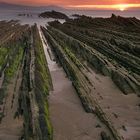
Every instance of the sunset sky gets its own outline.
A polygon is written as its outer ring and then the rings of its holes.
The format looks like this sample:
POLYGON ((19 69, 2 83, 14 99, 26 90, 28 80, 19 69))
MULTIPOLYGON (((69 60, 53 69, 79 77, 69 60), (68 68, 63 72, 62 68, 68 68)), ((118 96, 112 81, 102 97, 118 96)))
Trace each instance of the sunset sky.
MULTIPOLYGON (((44 5, 42 6, 47 5, 57 5, 71 8, 72 7, 79 8, 83 8, 100 9, 116 9, 123 10, 131 8, 136 8, 140 9, 140 0, 11 0, 10 3, 14 3, 26 5, 32 5, 39 6, 44 5)), ((4 2, 9 2, 9 0, 4 0, 4 2)), ((0 0, 1 1, 3 0, 0 0)))

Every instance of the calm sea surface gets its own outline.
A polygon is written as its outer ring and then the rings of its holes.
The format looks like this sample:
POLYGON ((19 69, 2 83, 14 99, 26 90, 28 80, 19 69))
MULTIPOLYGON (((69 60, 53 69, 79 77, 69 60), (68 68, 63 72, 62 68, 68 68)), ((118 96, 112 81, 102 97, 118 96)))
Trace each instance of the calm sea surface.
MULTIPOLYGON (((55 20, 53 19, 47 19, 39 18, 38 15, 41 11, 33 11, 29 10, 24 11, 8 10, 1 10, 0 8, 0 20, 9 20, 13 19, 15 20, 19 20, 22 22, 20 23, 27 24, 31 24, 38 23, 39 25, 43 25, 50 21, 55 20), (22 13, 27 13, 32 15, 32 17, 22 17, 17 15, 22 13)), ((107 10, 101 11, 97 10, 99 11, 91 10, 64 10, 66 11, 61 11, 70 16, 73 14, 85 15, 95 17, 110 17, 112 14, 113 12, 115 15, 119 15, 125 17, 135 17, 139 19, 140 19, 140 10, 133 11, 135 10, 127 11, 115 11, 107 10)), ((64 22, 64 20, 59 20, 62 22, 64 22)))
POLYGON ((76 13, 82 15, 86 15, 94 17, 111 17, 112 13, 116 15, 119 15, 125 17, 135 17, 139 19, 140 19, 140 10, 129 10, 131 11, 127 10, 125 11, 121 11, 113 10, 115 11, 111 10, 97 10, 99 11, 95 10, 84 10, 78 11, 76 10, 74 11, 75 10, 71 11, 71 14, 75 14, 76 13))

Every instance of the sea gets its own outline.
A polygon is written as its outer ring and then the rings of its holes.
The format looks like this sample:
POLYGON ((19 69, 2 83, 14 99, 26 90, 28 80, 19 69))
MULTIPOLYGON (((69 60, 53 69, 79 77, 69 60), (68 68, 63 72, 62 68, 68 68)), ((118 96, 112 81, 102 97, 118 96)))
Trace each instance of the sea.
MULTIPOLYGON (((38 17, 38 14, 44 11, 27 10, 8 10, 0 9, 0 20, 8 20, 6 21, 13 20, 17 20, 23 24, 28 24, 32 25, 32 24, 36 23, 40 25, 43 25, 49 22, 55 20, 50 18, 48 19, 46 19, 38 17), (24 14, 22 13, 31 15, 33 16, 19 16, 19 14, 24 14)), ((127 10, 123 11, 111 10, 62 10, 64 11, 59 11, 64 13, 67 14, 70 18, 74 14, 84 15, 94 17, 102 17, 104 18, 111 17, 112 13, 113 14, 125 17, 135 17, 140 20, 140 10, 127 10)), ((63 20, 58 20, 63 23, 65 21, 63 20)))

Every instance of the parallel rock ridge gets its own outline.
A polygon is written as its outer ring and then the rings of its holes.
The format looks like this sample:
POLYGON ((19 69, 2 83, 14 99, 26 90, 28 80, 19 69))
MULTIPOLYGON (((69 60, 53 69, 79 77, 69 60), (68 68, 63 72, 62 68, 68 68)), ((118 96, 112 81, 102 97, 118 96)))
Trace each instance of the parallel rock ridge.
POLYGON ((51 87, 51 79, 48 68, 41 40, 39 34, 38 29, 36 25, 30 27, 27 25, 21 25, 16 21, 11 21, 7 22, 2 20, 0 23, 0 139, 7 140, 16 140, 23 139, 27 140, 31 139, 36 140, 47 140, 52 139, 52 127, 49 120, 49 115, 47 97, 49 95, 49 91, 51 87))
POLYGON ((43 13, 39 16, 66 19, 63 24, 58 21, 49 22, 47 26, 42 27, 25 25, 20 25, 18 21, 0 21, 0 139, 9 140, 17 140, 21 139, 30 140, 52 140, 54 136, 61 136, 55 140, 64 140, 73 138, 78 140, 82 137, 86 139, 93 140, 93 139, 112 140, 140 139, 139 129, 140 131, 140 105, 139 101, 140 93, 140 21, 135 18, 126 18, 114 15, 109 18, 95 18, 77 15, 75 19, 69 19, 65 14, 54 11, 43 13), (49 111, 49 106, 50 100, 57 103, 53 103, 50 111, 55 114, 52 118, 56 117, 58 122, 51 124, 51 115, 49 111), (75 120, 67 120, 64 114, 75 120), (60 123, 65 123, 67 125, 58 126, 60 123), (52 131, 58 128, 63 130, 52 131), (62 126, 66 127, 67 131, 62 128, 62 126), (62 131, 67 132, 66 136, 62 131), (61 132, 63 134, 55 134, 61 132), (72 99, 77 97, 77 100, 72 99), (60 78, 62 76, 64 81, 60 78), (69 92, 65 91, 71 89, 69 92), (82 106, 84 108, 78 109, 82 106), (65 92, 62 94, 59 92, 65 92), (58 98, 60 96, 66 96, 58 98))
MULTIPOLYGON (((57 21, 50 22, 46 29, 42 27, 42 30, 52 49, 58 59, 60 63, 63 67, 69 78, 72 82, 80 98, 84 108, 86 112, 96 114, 101 121, 107 126, 112 135, 105 139, 113 139, 120 140, 128 138, 132 139, 140 137, 137 132, 137 128, 139 126, 134 127, 135 121, 139 118, 132 115, 132 119, 128 119, 129 126, 124 120, 128 118, 124 114, 128 112, 124 109, 128 107, 126 100, 127 100, 132 93, 136 101, 136 103, 128 105, 132 106, 134 113, 140 113, 137 109, 138 96, 140 96, 140 59, 139 55, 140 47, 140 21, 135 18, 125 18, 118 16, 112 15, 112 18, 94 18, 83 16, 79 16, 78 18, 69 20, 62 24, 57 21), (100 73, 106 77, 110 77, 116 86, 114 90, 113 88, 106 83, 100 85, 104 86, 105 92, 99 89, 97 83, 94 82, 97 81, 102 84, 101 78, 100 73), (127 124, 129 130, 129 127, 133 127, 136 134, 131 136, 123 134, 122 135, 122 131, 127 131, 127 124), (118 106, 119 104, 124 112, 120 112, 117 108, 111 110, 110 108, 113 106, 118 106), (95 81, 92 78, 94 73, 95 76, 95 81), (107 93, 106 87, 111 93, 107 93), (111 97, 115 102, 107 102, 111 101, 111 97), (118 125, 115 119, 118 119, 118 125), (108 98, 108 94, 112 96, 108 98), (105 103, 105 106, 101 105, 105 103), (99 96, 101 99, 98 99, 99 96), (103 101, 99 101, 102 99, 103 101)), ((128 102, 132 100, 129 98, 128 102)), ((103 136, 104 132, 100 134, 103 136)))
POLYGON ((140 94, 140 58, 139 60, 140 52, 140 35, 139 37, 140 29, 140 21, 135 18, 125 18, 118 16, 118 17, 114 15, 110 18, 93 18, 82 16, 76 19, 66 22, 62 24, 57 21, 50 23, 49 29, 54 30, 54 33, 61 34, 63 40, 68 40, 69 36, 73 37, 72 46, 73 51, 77 51, 78 58, 82 58, 92 65, 98 71, 105 75, 110 76, 116 85, 126 94, 133 93, 140 94), (52 27, 60 30, 55 30, 52 27), (66 37, 63 33, 67 34, 66 37), (91 54, 92 51, 95 55, 91 54), (88 47, 82 47, 86 45, 88 47), (78 53, 82 53, 79 56, 78 53), (90 50, 90 55, 88 54, 90 50), (96 59, 95 57, 96 54, 96 59))

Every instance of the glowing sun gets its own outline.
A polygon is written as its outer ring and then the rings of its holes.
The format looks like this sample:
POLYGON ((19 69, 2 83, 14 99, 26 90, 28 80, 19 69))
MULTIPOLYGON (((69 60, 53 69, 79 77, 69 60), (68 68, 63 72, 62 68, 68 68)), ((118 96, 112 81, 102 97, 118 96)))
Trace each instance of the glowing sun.
POLYGON ((124 11, 125 10, 129 7, 127 4, 119 4, 121 5, 117 5, 117 7, 120 11, 124 11))
POLYGON ((120 11, 124 11, 126 9, 124 8, 120 8, 120 11))

